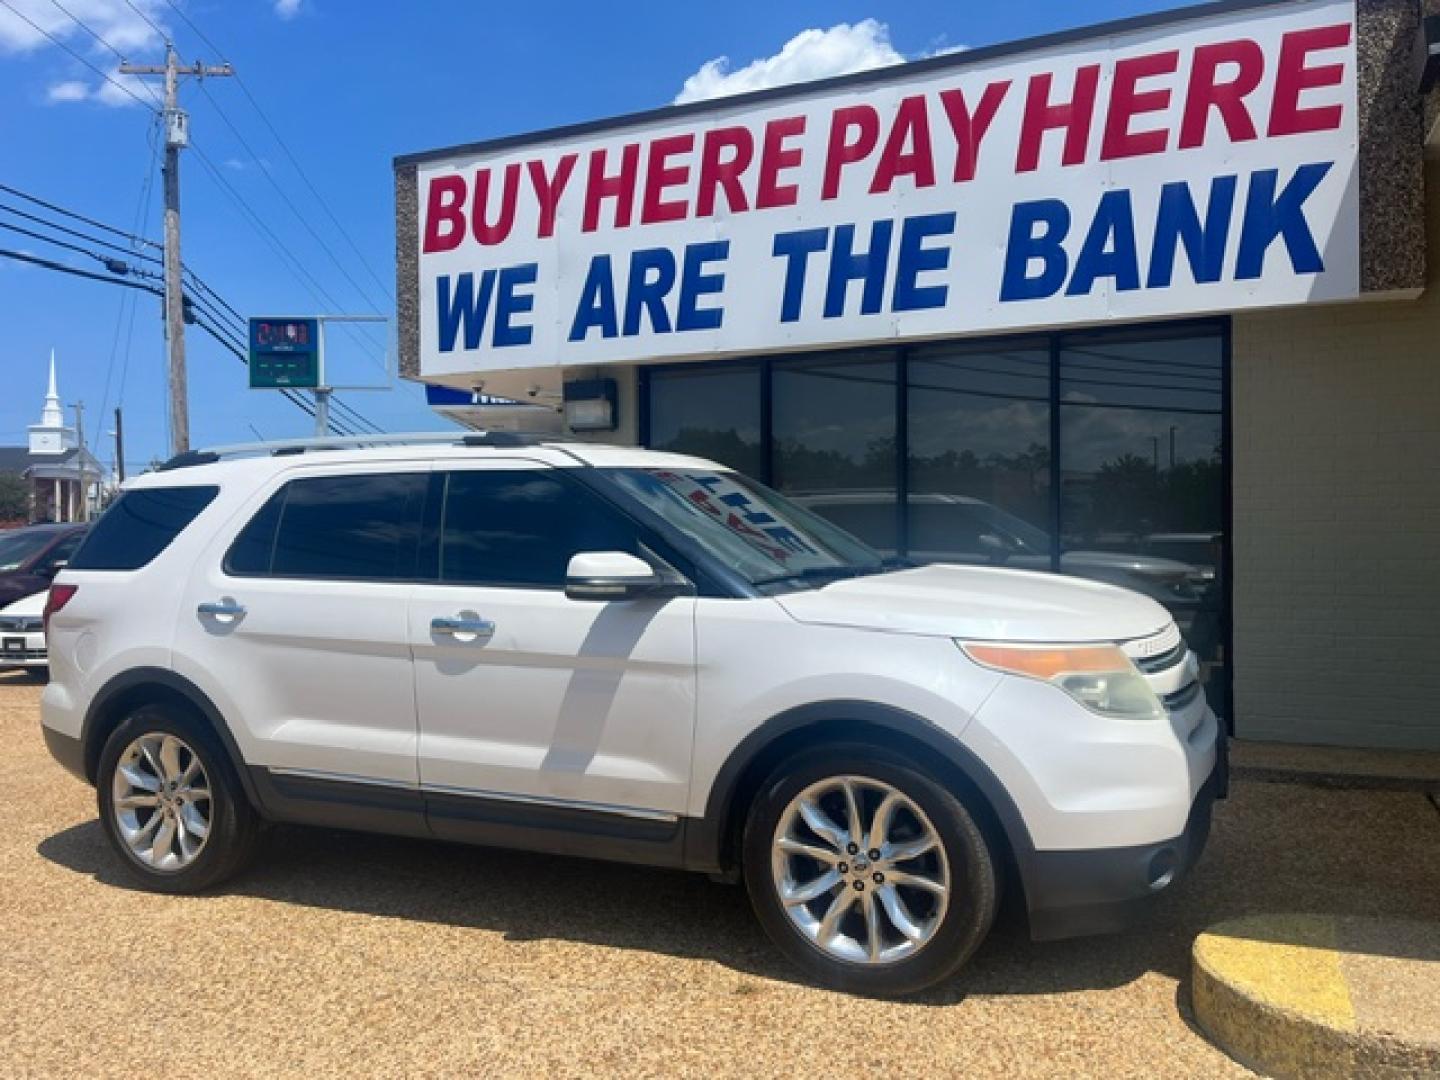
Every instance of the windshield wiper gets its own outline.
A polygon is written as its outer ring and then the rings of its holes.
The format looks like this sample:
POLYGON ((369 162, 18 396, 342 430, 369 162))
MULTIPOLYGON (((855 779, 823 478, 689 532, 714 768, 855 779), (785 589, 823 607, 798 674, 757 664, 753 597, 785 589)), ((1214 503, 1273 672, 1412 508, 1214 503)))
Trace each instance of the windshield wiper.
POLYGON ((801 581, 809 583, 827 583, 832 581, 863 576, 882 572, 886 567, 882 564, 820 566, 803 568, 795 571, 753 581, 752 585, 759 586, 789 581, 801 581))

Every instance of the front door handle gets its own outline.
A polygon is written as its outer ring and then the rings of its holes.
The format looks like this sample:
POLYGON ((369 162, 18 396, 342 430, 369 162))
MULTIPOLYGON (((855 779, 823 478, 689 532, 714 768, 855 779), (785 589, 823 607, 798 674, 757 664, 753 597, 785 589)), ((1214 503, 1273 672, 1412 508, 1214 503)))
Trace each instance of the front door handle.
POLYGON ((216 602, 201 602, 197 608, 197 613, 202 616, 212 616, 226 618, 238 618, 246 614, 246 609, 243 605, 228 597, 216 602))
POLYGON ((491 636, 497 628, 492 620, 462 615, 455 617, 440 617, 432 618, 430 625, 433 634, 491 636))

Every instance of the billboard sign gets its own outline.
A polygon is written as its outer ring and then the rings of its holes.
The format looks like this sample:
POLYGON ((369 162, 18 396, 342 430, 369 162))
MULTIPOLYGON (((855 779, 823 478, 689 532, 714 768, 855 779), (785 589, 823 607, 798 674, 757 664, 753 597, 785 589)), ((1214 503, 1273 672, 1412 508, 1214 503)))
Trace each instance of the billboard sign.
POLYGON ((420 374, 428 378, 476 371, 721 355, 1206 313, 1354 297, 1359 291, 1355 12, 1353 0, 1301 0, 1218 12, 1005 54, 947 57, 831 85, 671 111, 557 135, 417 156, 417 230, 400 241, 417 246, 420 374))

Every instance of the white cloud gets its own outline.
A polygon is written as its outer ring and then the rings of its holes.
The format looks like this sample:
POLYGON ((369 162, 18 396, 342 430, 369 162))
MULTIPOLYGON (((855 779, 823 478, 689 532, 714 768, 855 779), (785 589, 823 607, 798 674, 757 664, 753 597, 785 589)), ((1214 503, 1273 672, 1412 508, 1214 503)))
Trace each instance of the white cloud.
POLYGON ((738 70, 731 70, 730 58, 723 56, 707 61, 687 80, 674 100, 676 104, 705 100, 795 83, 869 70, 902 62, 906 59, 890 44, 888 27, 874 19, 866 19, 854 24, 839 24, 827 30, 807 29, 794 36, 775 55, 755 60, 738 70))
MULTIPOLYGON (((9 0, 16 12, 0 6, 0 53, 29 53, 53 47, 45 34, 65 42, 78 51, 103 56, 111 55, 63 11, 49 0, 9 0)), ((163 28, 162 12, 165 8, 164 0, 135 0, 135 9, 123 0, 70 0, 64 5, 68 10, 123 54, 142 53, 159 47, 161 40, 146 18, 163 28)))
POLYGON ((298 15, 302 4, 302 0, 274 0, 274 10, 276 15, 282 19, 287 20, 292 19, 298 15))
POLYGON ((90 95, 90 88, 86 83, 76 80, 68 80, 51 85, 47 91, 47 101, 54 103, 61 103, 81 101, 86 100, 90 95))
POLYGON ((145 101, 149 97, 138 78, 118 75, 114 55, 76 22, 82 22, 118 52, 139 61, 157 58, 164 41, 151 24, 165 28, 161 15, 165 0, 134 0, 133 8, 126 0, 67 0, 65 7, 75 19, 48 0, 8 0, 15 12, 0 6, 0 54, 34 54, 64 65, 67 77, 51 79, 44 96, 47 103, 60 104, 92 101, 111 106, 130 106, 137 102, 115 85, 95 76, 51 42, 52 38, 106 70, 111 78, 145 101))

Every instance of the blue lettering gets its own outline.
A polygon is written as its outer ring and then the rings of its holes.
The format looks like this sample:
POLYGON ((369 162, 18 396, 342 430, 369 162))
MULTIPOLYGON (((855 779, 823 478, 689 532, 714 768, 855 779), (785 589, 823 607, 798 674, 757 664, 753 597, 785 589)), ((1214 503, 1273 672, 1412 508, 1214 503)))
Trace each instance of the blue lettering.
POLYGON ((474 287, 474 275, 470 272, 461 273, 455 280, 453 296, 450 275, 441 275, 437 280, 437 295, 439 346, 441 352, 452 352, 463 324, 465 350, 479 349, 485 318, 494 286, 495 270, 489 269, 482 272, 480 290, 477 297, 474 287))
POLYGON ((671 328, 669 315, 663 300, 675 283, 676 267, 673 253, 663 247, 635 251, 631 258, 627 285, 622 336, 633 336, 639 333, 642 307, 648 315, 654 333, 669 333, 671 328))
POLYGON ((1303 211, 1303 203, 1332 168, 1333 161, 1301 165, 1283 190, 1276 196, 1277 169, 1258 171, 1252 174, 1248 190, 1235 271, 1237 281, 1261 277, 1266 252, 1276 238, 1283 236, 1293 271, 1297 274, 1323 272, 1324 266, 1303 211))
POLYGON ((724 274, 720 272, 704 273, 705 263, 723 260, 728 257, 729 241, 721 240, 687 245, 684 255, 682 278, 676 318, 676 331, 718 329, 722 325, 723 311, 719 308, 698 309, 697 301, 702 296, 720 293, 724 286, 724 274))
POLYGON ((1203 226, 1187 182, 1179 181, 1165 184, 1162 188, 1146 284, 1148 288, 1166 288, 1171 285, 1178 244, 1183 244, 1194 281, 1198 283, 1219 282, 1222 273, 1227 237, 1237 183, 1236 175, 1216 176, 1212 181, 1203 226))
POLYGON ((1106 191, 1102 196, 1093 221, 1076 259, 1073 275, 1065 291, 1070 296, 1089 294, 1100 276, 1114 278, 1116 291, 1127 291, 1140 288, 1138 258, 1130 192, 1126 189, 1106 191))
POLYGON ((828 230, 823 227, 776 234, 774 238, 772 254, 777 257, 785 257, 787 261, 780 316, 780 322, 796 322, 800 315, 805 277, 809 256, 826 248, 828 240, 828 230))
POLYGON ((1040 299, 1054 295, 1064 283, 1068 269, 1068 259, 1062 244, 1070 225, 1070 211, 1063 202, 1052 198, 1016 204, 1013 210, 1006 250, 1000 297, 1001 302, 1040 299), (1032 277, 1028 273, 1032 260, 1040 260, 1042 267, 1039 274, 1032 277), (1044 230, 1037 235, 1036 225, 1044 226, 1044 230))
POLYGON ((592 258, 582 290, 576 313, 568 339, 572 342, 584 341, 592 327, 598 327, 603 338, 614 338, 618 334, 616 301, 612 274, 611 259, 610 255, 597 255, 592 258))
POLYGON ((826 319, 843 316, 847 286, 852 280, 864 281, 860 314, 877 314, 881 309, 893 224, 891 220, 879 220, 872 224, 869 251, 856 254, 853 249, 855 225, 847 224, 836 226, 834 248, 830 262, 823 314, 826 319))
POLYGON ((949 265, 950 247, 924 248, 924 242, 928 237, 953 235, 957 215, 953 211, 907 218, 903 223, 897 261, 896 279, 892 295, 892 311, 908 311, 943 307, 947 300, 948 286, 944 284, 919 286, 916 279, 923 272, 945 270, 949 265))
POLYGON ((500 273, 494 330, 492 340, 495 348, 531 344, 533 328, 529 325, 515 326, 512 321, 515 315, 533 312, 534 296, 533 292, 517 293, 516 288, 521 285, 535 285, 539 265, 533 262, 503 269, 500 273))

